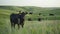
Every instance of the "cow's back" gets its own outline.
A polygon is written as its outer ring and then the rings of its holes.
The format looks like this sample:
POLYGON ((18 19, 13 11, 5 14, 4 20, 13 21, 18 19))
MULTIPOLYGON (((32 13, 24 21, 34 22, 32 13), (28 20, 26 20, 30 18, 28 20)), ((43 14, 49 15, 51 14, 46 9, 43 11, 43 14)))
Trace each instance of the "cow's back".
POLYGON ((10 18, 11 23, 17 23, 18 21, 18 16, 20 15, 16 14, 12 14, 11 13, 10 18))

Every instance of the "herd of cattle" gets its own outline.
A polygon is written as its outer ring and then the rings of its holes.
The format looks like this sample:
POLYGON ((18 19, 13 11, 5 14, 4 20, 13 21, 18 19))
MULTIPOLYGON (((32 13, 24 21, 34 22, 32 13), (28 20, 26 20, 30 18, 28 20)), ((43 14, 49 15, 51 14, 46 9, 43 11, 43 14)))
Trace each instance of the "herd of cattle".
MULTIPOLYGON (((10 16, 11 27, 14 27, 15 28, 16 23, 18 25, 18 29, 19 29, 21 24, 22 28, 23 28, 24 24, 24 18, 26 14, 27 14, 29 13, 27 12, 21 12, 23 13, 16 14, 12 13, 10 16)), ((54 14, 49 14, 50 16, 54 16, 54 14)), ((28 21, 31 21, 31 18, 28 18, 28 21)), ((38 18, 38 21, 41 21, 41 18, 38 18)), ((30 12, 29 14, 33 14, 33 12, 30 12)), ((41 15, 41 13, 38 14, 41 15)))

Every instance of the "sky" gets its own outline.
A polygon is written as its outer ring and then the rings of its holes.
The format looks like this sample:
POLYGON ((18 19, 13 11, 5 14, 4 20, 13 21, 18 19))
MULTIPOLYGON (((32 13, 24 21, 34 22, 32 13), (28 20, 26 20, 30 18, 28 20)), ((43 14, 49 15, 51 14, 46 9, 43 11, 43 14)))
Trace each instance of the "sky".
POLYGON ((0 0, 0 7, 1 5, 5 5, 18 6, 31 6, 44 7, 60 7, 60 0, 0 0))

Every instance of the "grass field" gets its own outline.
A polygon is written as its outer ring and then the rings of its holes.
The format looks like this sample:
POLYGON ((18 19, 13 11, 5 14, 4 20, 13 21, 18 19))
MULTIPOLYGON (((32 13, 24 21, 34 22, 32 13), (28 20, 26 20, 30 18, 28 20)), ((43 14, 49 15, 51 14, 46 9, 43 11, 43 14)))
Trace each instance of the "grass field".
POLYGON ((53 10, 52 12, 51 9, 48 8, 42 9, 42 8, 38 8, 36 9, 36 7, 31 10, 35 13, 33 15, 30 15, 29 14, 25 16, 25 22, 24 22, 25 24, 24 24, 24 28, 20 27, 20 29, 18 30, 17 24, 15 29, 13 28, 11 29, 11 24, 10 24, 10 15, 11 13, 18 13, 17 10, 26 10, 26 11, 29 11, 31 8, 29 9, 29 7, 19 7, 19 8, 18 7, 6 7, 4 6, 4 7, 3 6, 0 6, 0 34, 60 34, 60 13, 59 12, 60 12, 59 8, 58 10, 53 10), (27 21, 27 18, 30 18, 31 17, 33 19, 33 21, 27 21), (50 16, 47 14, 54 13, 55 14, 55 16, 50 16), (41 21, 37 21, 37 19, 38 17, 41 17, 42 19, 41 21), (39 16, 38 14, 40 12, 43 14, 39 16), (12 10, 11 8, 13 8, 12 10), (41 9, 40 11, 39 9, 41 9), (48 12, 47 10, 49 10, 48 12), (5 7, 5 8, 4 7, 5 7), (35 11, 35 12, 34 11, 35 11), (38 11, 38 12, 37 11, 38 11), (55 12, 54 12, 55 11, 55 12), (37 12, 37 13, 36 12, 37 12))
MULTIPOLYGON (((60 20, 45 20, 40 22, 38 21, 25 21, 24 28, 19 27, 21 28, 18 30, 17 28, 17 24, 15 30, 13 27, 12 30, 9 22, 5 22, 5 25, 0 25, 0 34, 60 34, 60 20)), ((7 19, 7 21, 8 21, 8 20, 7 19)))

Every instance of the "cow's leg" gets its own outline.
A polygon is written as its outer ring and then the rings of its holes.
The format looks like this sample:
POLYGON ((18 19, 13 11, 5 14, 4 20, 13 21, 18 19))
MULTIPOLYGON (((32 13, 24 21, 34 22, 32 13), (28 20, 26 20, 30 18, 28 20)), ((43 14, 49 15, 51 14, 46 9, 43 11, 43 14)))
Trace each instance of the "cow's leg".
POLYGON ((24 24, 24 20, 23 18, 21 22, 20 22, 23 29, 24 24))
POLYGON ((18 30, 20 27, 20 19, 18 17, 18 30))
POLYGON ((15 24, 13 24, 13 25, 15 29, 15 24))
POLYGON ((24 23, 21 24, 21 25, 23 29, 24 23))
POLYGON ((18 30, 20 28, 20 24, 18 24, 18 30))

